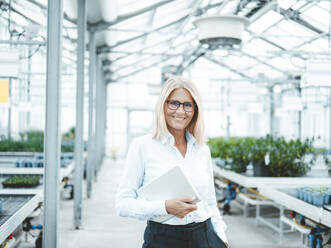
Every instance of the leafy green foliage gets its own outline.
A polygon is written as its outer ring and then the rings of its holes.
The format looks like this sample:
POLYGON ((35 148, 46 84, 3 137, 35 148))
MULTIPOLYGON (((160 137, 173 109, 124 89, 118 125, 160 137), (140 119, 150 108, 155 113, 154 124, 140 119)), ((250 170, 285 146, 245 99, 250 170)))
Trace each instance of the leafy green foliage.
POLYGON ((289 177, 302 176, 306 174, 311 168, 311 167, 316 160, 316 154, 313 148, 313 143, 314 139, 306 139, 302 141, 298 139, 296 140, 291 140, 287 142, 283 137, 273 139, 273 145, 270 150, 270 162, 269 167, 271 172, 273 176, 284 177, 289 177), (310 160, 306 160, 306 156, 310 154, 311 156, 310 160))
POLYGON ((40 184, 40 180, 38 176, 11 176, 13 177, 9 177, 5 180, 2 183, 4 187, 16 187, 14 188, 23 187, 32 187, 36 186, 40 184))
POLYGON ((7 140, 0 140, 0 151, 5 151, 3 152, 12 151, 20 151, 24 150, 24 142, 20 141, 16 141, 11 139, 7 140))
POLYGON ((220 158, 227 161, 228 164, 230 164, 232 170, 239 173, 246 171, 246 167, 249 162, 249 153, 248 147, 252 141, 252 138, 239 138, 233 137, 229 139, 225 139, 221 137, 220 138, 210 139, 208 142, 211 152, 211 156, 214 158, 220 158))
POLYGON ((266 164, 266 156, 269 156, 268 170, 270 171, 270 176, 283 177, 290 177, 303 176, 310 170, 312 165, 316 160, 316 151, 313 147, 313 143, 314 139, 306 139, 302 141, 298 139, 294 140, 286 141, 284 137, 274 138, 268 135, 264 138, 254 138, 250 137, 244 138, 236 138, 224 139, 223 137, 210 139, 208 142, 211 152, 212 158, 219 158, 226 161, 231 166, 231 170, 238 172, 244 172, 248 163, 257 164, 266 164))
MULTIPOLYGON (((20 140, 6 139, 0 140, 0 152, 43 152, 44 140, 44 132, 39 130, 27 130, 29 131, 21 132, 20 135, 20 140)), ((64 138, 62 139, 63 143, 61 146, 61 151, 64 152, 73 152, 74 148, 73 146, 73 142, 64 142, 64 138)), ((71 138, 73 134, 74 136, 74 128, 73 128, 69 131, 71 134, 71 138)))
POLYGON ((63 138, 74 139, 75 135, 75 127, 71 127, 68 132, 65 132, 62 136, 63 138))

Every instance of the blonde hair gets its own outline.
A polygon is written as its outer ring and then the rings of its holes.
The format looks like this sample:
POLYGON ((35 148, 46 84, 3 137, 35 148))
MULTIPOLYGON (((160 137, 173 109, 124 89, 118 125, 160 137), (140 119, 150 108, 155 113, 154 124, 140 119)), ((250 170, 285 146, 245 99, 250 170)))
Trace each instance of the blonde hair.
POLYGON ((189 91, 196 105, 196 107, 193 118, 189 124, 186 128, 194 137, 199 145, 203 146, 204 142, 204 123, 202 110, 201 99, 200 95, 195 85, 191 80, 180 77, 174 77, 167 80, 162 89, 156 104, 154 117, 153 138, 160 140, 164 138, 168 137, 168 130, 165 118, 164 105, 167 99, 172 92, 176 89, 181 88, 185 89, 189 91))

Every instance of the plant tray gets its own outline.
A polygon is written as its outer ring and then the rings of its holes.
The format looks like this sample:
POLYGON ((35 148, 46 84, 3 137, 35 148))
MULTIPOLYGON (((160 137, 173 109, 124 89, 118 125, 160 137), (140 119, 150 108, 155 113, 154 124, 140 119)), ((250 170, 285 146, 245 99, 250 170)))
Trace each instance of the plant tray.
POLYGON ((31 188, 35 187, 39 185, 39 183, 29 184, 20 183, 16 184, 6 183, 3 182, 2 184, 4 188, 31 188))

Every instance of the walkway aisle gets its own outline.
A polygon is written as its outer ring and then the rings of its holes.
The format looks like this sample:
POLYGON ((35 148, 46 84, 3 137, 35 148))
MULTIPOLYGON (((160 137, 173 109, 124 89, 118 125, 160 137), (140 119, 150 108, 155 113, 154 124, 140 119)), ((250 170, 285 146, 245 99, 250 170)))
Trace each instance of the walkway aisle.
POLYGON ((146 223, 129 218, 123 218, 116 215, 114 207, 115 193, 120 180, 121 175, 124 164, 123 160, 115 162, 109 158, 106 158, 99 173, 97 182, 93 184, 92 199, 87 199, 84 189, 83 214, 82 212, 83 226, 82 230, 73 230, 73 201, 61 201, 60 211, 59 240, 58 248, 90 248, 94 247, 101 248, 136 248, 141 247, 144 227, 145 228, 146 223))

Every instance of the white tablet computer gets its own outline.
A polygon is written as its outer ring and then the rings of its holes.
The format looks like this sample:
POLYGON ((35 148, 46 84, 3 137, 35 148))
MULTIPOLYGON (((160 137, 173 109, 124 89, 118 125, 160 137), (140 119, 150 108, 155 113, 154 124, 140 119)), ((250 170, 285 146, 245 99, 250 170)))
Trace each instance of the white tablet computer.
POLYGON ((180 166, 175 166, 165 173, 137 190, 138 196, 146 199, 151 201, 164 200, 172 199, 172 198, 185 196, 186 197, 191 197, 196 196, 194 203, 200 202, 200 197, 192 184, 186 176, 180 166))

